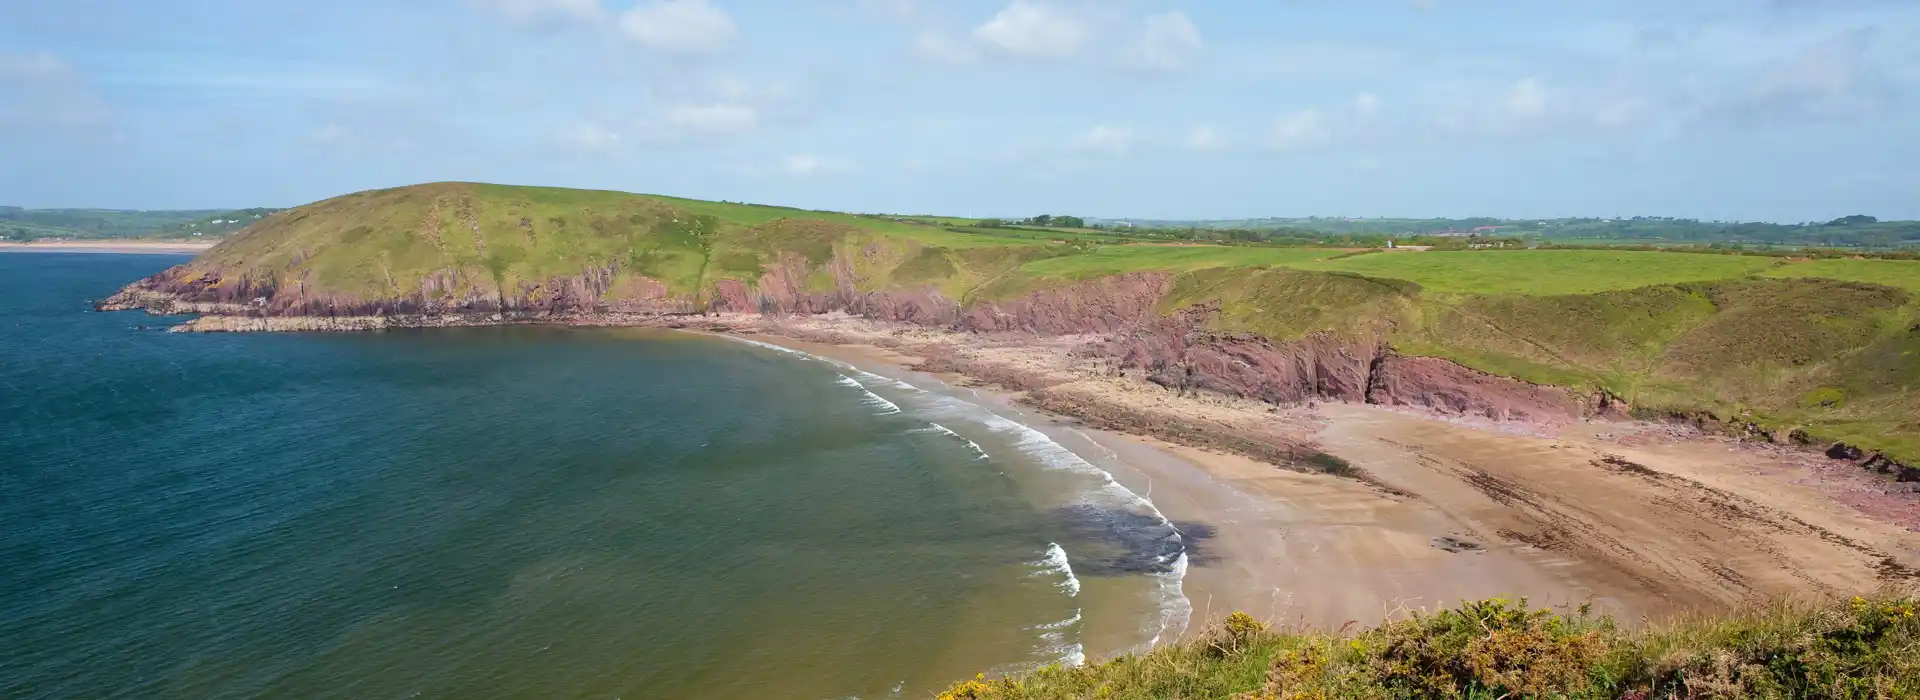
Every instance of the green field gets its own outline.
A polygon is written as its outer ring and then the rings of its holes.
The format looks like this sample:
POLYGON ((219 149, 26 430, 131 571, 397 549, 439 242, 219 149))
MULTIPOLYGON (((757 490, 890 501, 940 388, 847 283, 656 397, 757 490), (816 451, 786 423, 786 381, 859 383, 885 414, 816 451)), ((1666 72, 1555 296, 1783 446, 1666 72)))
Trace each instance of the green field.
POLYGON ((1407 280, 1436 291, 1478 294, 1519 294, 1539 296, 1591 293, 1653 285, 1725 279, 1754 273, 1775 264, 1769 258, 1706 254, 1630 251, 1540 250, 1486 250, 1482 251, 1409 251, 1350 257, 1311 266, 1311 269, 1334 270, 1369 276, 1407 280))
POLYGON ((178 210, 28 209, 0 206, 0 241, 64 240, 220 238, 237 231, 275 210, 268 209, 222 210, 178 210))
POLYGON ((1783 263, 1767 270, 1764 274, 1775 277, 1800 277, 1832 279, 1895 286, 1920 294, 1920 261, 1849 259, 1824 259, 1819 260, 1783 263))
POLYGON ((442 183, 354 194, 274 214, 189 264, 187 273, 275 281, 275 286, 334 299, 373 301, 433 294, 542 295, 563 282, 611 269, 609 301, 656 287, 698 309, 711 301, 718 283, 775 284, 809 293, 927 294, 968 303, 1002 301, 1116 274, 1150 272, 1168 275, 1172 290, 1160 303, 1165 312, 1207 303, 1216 329, 1255 333, 1283 343, 1315 334, 1385 339, 1401 353, 1442 357, 1482 371, 1536 382, 1615 394, 1643 410, 1700 413, 1775 429, 1802 428, 1819 438, 1845 440, 1912 460, 1920 454, 1920 261, 1791 258, 1681 252, 1602 250, 1355 251, 1328 248, 1144 244, 1116 234, 1072 240, 1053 230, 956 228, 957 221, 920 221, 599 191, 442 183))
POLYGON ((1075 280, 1138 271, 1184 271, 1220 267, 1259 267, 1292 265, 1322 260, 1347 252, 1334 249, 1232 247, 1200 245, 1169 245, 1135 244, 1102 246, 1085 253, 1037 261, 1022 266, 1021 270, 1038 277, 1063 277, 1075 280))

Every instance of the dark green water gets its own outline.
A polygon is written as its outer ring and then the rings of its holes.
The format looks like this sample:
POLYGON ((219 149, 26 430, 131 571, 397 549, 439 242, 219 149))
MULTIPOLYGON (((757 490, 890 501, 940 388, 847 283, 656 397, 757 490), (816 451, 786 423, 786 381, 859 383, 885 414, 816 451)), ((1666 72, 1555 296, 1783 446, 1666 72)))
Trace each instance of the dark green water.
POLYGON ((340 335, 163 333, 171 318, 88 312, 89 300, 180 260, 176 257, 0 253, 0 698, 772 698, 921 697, 959 677, 1128 649, 1161 633, 1178 609, 1179 546, 1150 508, 1042 435, 949 396, 821 360, 722 339, 673 334, 524 327, 340 335))

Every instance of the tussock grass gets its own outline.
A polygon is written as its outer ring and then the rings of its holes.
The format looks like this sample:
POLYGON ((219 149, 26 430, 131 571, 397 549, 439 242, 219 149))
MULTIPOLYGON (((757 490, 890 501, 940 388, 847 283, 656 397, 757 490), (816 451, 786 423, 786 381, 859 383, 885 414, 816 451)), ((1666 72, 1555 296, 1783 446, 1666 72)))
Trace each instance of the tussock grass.
POLYGON ((1920 600, 1883 595, 1835 602, 1754 604, 1720 614, 1681 616, 1630 629, 1583 609, 1557 612, 1503 600, 1469 602, 1455 608, 1418 614, 1366 630, 1329 632, 1272 629, 1243 613, 1235 613, 1195 638, 1148 652, 1075 668, 1052 667, 999 680, 980 677, 953 685, 939 700, 1051 700, 1068 698, 1286 700, 1317 698, 1450 698, 1488 700, 1515 698, 1615 699, 1804 698, 1890 699, 1920 696, 1920 600))

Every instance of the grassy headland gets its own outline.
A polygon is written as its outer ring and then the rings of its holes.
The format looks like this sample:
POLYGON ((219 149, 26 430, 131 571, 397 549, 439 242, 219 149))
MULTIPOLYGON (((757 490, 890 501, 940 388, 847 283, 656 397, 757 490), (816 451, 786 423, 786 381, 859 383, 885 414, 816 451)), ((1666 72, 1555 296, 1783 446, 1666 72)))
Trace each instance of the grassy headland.
POLYGON ((1208 324, 1285 343, 1319 333, 1378 335, 1403 354, 1435 356, 1498 375, 1614 395, 1643 410, 1703 415, 1882 450, 1909 462, 1920 454, 1920 261, 1773 257, 1617 250, 1380 251, 1327 248, 1128 243, 1118 234, 1072 240, 1056 231, 969 227, 966 219, 866 216, 600 191, 443 183, 354 194, 272 214, 187 265, 181 275, 270 282, 268 289, 376 301, 432 292, 457 297, 535 295, 581 275, 612 275, 601 295, 610 300, 648 288, 704 309, 723 282, 765 286, 772 275, 801 293, 921 293, 962 303, 997 302, 1130 272, 1170 276, 1172 291, 1159 301, 1163 313, 1203 304, 1218 306, 1208 324))

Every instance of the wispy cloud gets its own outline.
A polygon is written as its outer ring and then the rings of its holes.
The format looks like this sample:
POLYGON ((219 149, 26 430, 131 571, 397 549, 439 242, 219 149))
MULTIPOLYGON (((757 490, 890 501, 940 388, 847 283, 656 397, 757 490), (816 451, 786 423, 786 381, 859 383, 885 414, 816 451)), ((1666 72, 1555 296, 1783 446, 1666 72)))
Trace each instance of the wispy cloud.
POLYGON ((643 46, 660 52, 678 54, 717 54, 727 49, 737 37, 738 29, 728 14, 704 0, 648 0, 620 14, 618 23, 623 34, 643 46))

